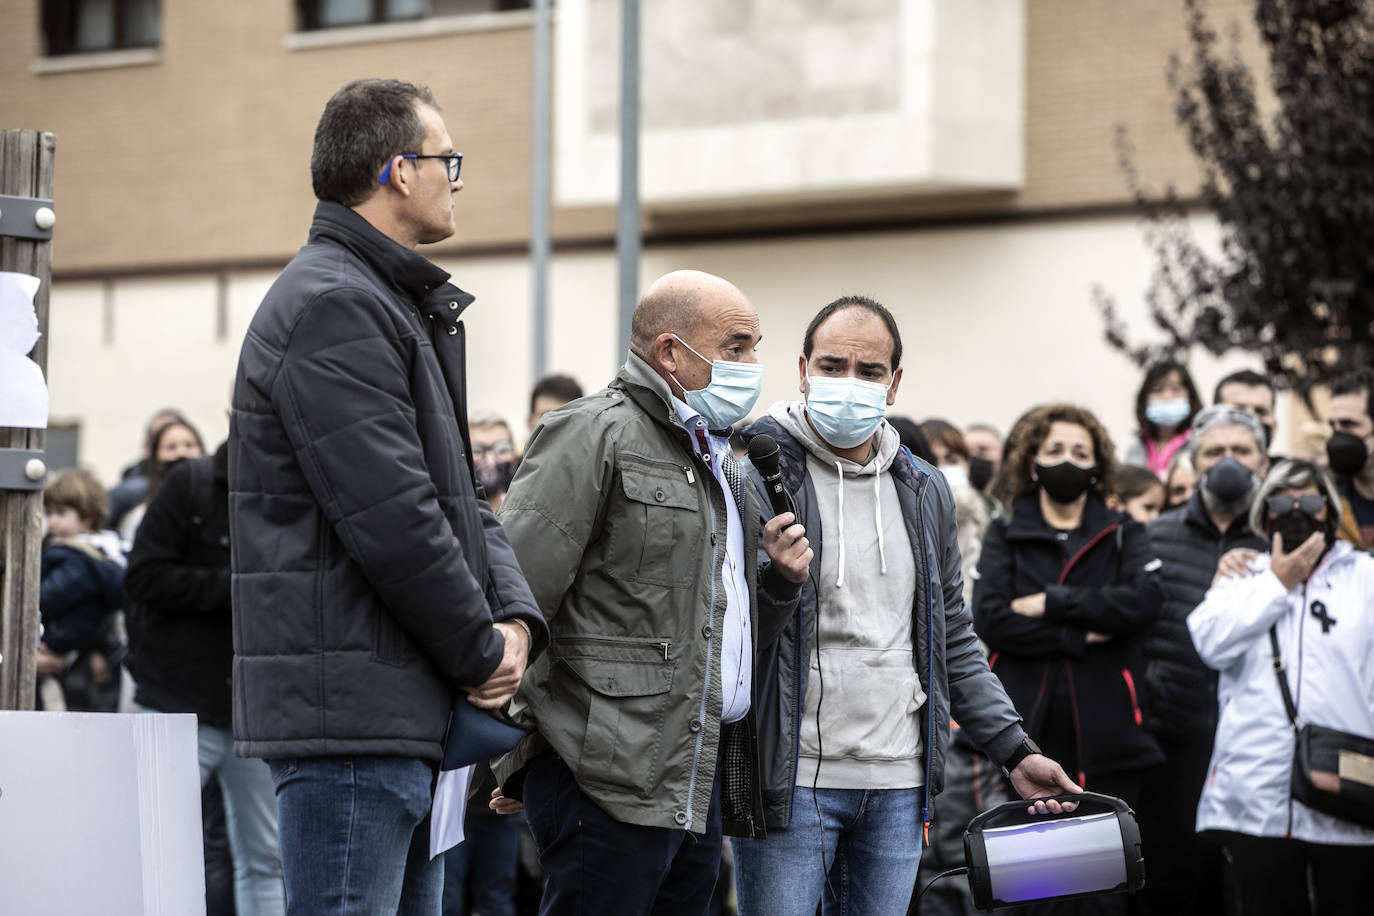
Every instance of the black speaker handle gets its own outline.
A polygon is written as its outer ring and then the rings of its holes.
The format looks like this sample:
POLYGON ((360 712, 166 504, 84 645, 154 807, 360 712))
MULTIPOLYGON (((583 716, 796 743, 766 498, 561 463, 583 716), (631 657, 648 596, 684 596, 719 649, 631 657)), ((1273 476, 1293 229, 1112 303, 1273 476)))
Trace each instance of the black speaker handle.
POLYGON ((1129 805, 1120 798, 1087 791, 1080 794, 1067 794, 1039 799, 1021 799, 1007 802, 975 816, 968 824, 967 832, 975 832, 997 826, 1010 826, 1080 816, 1085 806, 1095 809, 1100 809, 1100 813, 1113 812, 1119 815, 1131 813, 1129 805), (1051 801, 1078 803, 1075 810, 1056 813, 1031 814, 1027 810, 1035 801, 1051 801))

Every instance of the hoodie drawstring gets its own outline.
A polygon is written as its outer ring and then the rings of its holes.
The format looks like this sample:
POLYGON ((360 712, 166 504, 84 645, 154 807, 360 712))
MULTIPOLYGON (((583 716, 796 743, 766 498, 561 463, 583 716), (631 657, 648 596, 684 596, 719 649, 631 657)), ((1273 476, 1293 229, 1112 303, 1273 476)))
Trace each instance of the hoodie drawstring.
MULTIPOLYGON (((838 525, 840 533, 838 568, 836 588, 843 587, 845 570, 846 548, 844 533, 844 480, 842 463, 836 461, 836 468, 839 479, 839 485, 837 489, 838 503, 838 525)), ((874 474, 875 526, 880 562, 880 573, 886 575, 885 543, 881 513, 881 474, 874 474)))
POLYGON ((880 561, 880 573, 886 575, 885 547, 881 514, 881 475, 874 473, 875 493, 875 523, 880 561))
POLYGON ((839 478, 839 485, 837 489, 838 497, 838 512, 840 539, 838 569, 836 588, 843 587, 845 564, 844 513, 844 502, 843 497, 844 481, 842 464, 837 460, 836 467, 839 478))

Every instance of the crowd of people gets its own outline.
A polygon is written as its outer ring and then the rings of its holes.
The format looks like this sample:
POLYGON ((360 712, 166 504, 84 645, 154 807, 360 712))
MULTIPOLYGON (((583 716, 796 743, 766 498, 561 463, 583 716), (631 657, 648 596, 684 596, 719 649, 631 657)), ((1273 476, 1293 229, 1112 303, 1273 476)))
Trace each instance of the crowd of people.
POLYGON ((1183 363, 1149 366, 1134 401, 1138 430, 1120 451, 1090 409, 1068 402, 1032 406, 1003 434, 986 423, 889 415, 903 380, 901 328, 887 307, 862 295, 819 304, 798 347, 797 398, 758 407, 760 319, 743 292, 719 276, 678 270, 653 282, 636 308, 626 363, 605 388, 587 394, 568 376, 544 378, 532 392, 524 444, 500 415, 468 411, 462 375, 466 294, 413 248, 451 235, 460 161, 429 91, 398 81, 364 80, 340 89, 317 127, 312 239, 263 301, 241 356, 227 441, 209 455, 197 430, 176 410, 158 411, 146 430, 143 458, 108 493, 88 471, 60 471, 47 483, 38 676, 41 708, 197 714, 204 811, 207 898, 210 913, 742 913, 972 913, 967 889, 947 879, 916 903, 928 878, 963 861, 960 836, 972 815, 1019 795, 1039 817, 1063 815, 1085 789, 1125 799, 1138 816, 1148 873, 1144 891, 1026 904, 1029 914, 1363 914, 1374 895, 1369 763, 1312 776, 1332 805, 1301 802, 1292 788, 1299 721, 1374 741, 1374 372, 1359 368, 1332 386, 1325 442, 1305 433, 1278 455, 1274 385, 1252 370, 1224 377, 1207 406, 1183 363), (465 816, 467 841, 430 860, 429 809, 453 702, 492 711, 526 736, 479 771, 465 816))

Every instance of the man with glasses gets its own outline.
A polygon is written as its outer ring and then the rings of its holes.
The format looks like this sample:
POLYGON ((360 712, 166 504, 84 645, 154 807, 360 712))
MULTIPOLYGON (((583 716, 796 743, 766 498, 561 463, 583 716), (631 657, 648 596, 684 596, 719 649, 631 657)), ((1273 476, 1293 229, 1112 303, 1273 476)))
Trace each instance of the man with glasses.
POLYGON ((476 489, 467 425, 461 311, 474 300, 414 248, 452 236, 460 160, 429 90, 396 80, 358 80, 331 97, 317 127, 310 171, 318 203, 307 244, 270 288, 246 335, 235 384, 229 454, 234 618, 233 718, 236 754, 267 758, 275 782, 287 903, 292 914, 440 913, 443 860, 430 860, 428 820, 436 771, 455 694, 481 708, 498 708, 514 694, 533 650, 546 643, 548 633, 504 534, 476 489))

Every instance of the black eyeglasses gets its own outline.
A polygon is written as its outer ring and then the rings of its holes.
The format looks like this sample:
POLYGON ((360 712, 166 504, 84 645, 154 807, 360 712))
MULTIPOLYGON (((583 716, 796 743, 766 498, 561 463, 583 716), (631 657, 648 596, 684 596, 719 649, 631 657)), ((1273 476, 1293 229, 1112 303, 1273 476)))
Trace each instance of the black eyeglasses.
MULTIPOLYGON (((463 156, 460 152, 451 154, 400 154, 401 158, 412 159, 441 159, 446 160, 447 175, 450 182, 457 180, 460 174, 463 156)), ((394 157, 387 164, 379 178, 379 183, 384 184, 388 182, 392 164, 394 157)))
POLYGON ((1269 511, 1279 518, 1300 508, 1305 514, 1315 517, 1325 505, 1325 499, 1321 495, 1308 493, 1298 497, 1287 495, 1277 495, 1269 497, 1266 503, 1269 511))

